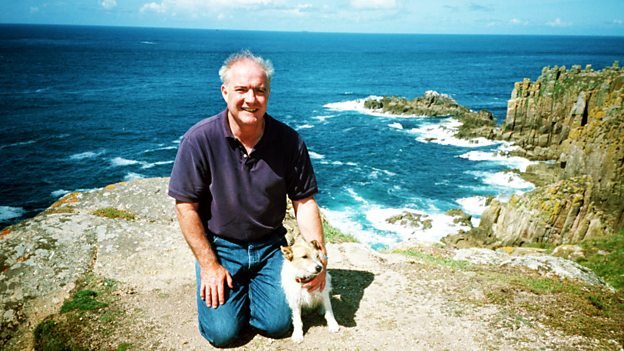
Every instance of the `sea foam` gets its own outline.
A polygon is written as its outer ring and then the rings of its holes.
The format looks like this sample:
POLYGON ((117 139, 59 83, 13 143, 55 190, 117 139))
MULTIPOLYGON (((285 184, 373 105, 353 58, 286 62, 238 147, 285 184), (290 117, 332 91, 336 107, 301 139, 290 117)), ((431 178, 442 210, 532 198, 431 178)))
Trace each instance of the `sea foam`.
POLYGON ((18 218, 25 214, 26 212, 23 208, 6 206, 0 206, 0 221, 3 221, 11 219, 18 218))
POLYGON ((88 151, 86 152, 85 152, 74 154, 70 156, 69 157, 70 160, 76 160, 91 159, 95 158, 104 153, 103 151, 98 152, 88 151))
POLYGON ((464 212, 471 215, 476 216, 480 216, 487 207, 486 204, 487 198, 484 196, 473 196, 471 197, 462 198, 455 201, 461 206, 461 207, 464 212))
POLYGON ((417 135, 417 140, 424 143, 438 143, 436 144, 464 147, 481 147, 499 144, 500 142, 487 139, 482 137, 469 139, 464 139, 456 138, 455 135, 462 124, 459 120, 452 118, 444 118, 440 123, 430 124, 417 128, 410 129, 410 133, 417 135))
POLYGON ((517 169, 521 171, 521 172, 525 172, 528 166, 537 163, 524 158, 517 156, 510 156, 501 151, 506 149, 506 147, 497 149, 499 150, 493 152, 477 151, 471 151, 463 154, 458 157, 466 159, 473 161, 486 161, 495 162, 503 165, 513 169, 517 169))

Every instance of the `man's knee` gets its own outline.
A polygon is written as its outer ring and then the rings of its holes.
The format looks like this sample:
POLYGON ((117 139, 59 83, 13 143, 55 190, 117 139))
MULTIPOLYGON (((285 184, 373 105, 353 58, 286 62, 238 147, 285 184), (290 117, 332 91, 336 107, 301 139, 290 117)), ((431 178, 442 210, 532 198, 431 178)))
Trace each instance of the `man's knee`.
POLYGON ((269 337, 274 338, 280 338, 284 337, 288 335, 292 327, 292 321, 290 311, 287 311, 290 313, 276 313, 269 318, 266 318, 262 320, 256 320, 252 325, 262 334, 269 337))
POLYGON ((201 335, 215 347, 225 347, 237 340, 242 329, 242 326, 234 321, 228 324, 222 322, 220 323, 211 323, 200 318, 199 321, 199 330, 201 335))

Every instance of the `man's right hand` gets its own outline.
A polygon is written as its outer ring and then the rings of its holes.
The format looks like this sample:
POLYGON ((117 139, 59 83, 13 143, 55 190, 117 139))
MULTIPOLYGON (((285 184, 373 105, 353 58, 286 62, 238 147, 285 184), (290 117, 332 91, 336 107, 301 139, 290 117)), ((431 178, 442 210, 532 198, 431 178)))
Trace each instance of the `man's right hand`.
POLYGON ((200 275, 201 279, 200 292, 201 299, 205 301, 208 307, 216 308, 225 303, 226 297, 225 283, 231 290, 233 287, 233 281, 229 272, 221 265, 217 263, 213 263, 207 267, 200 267, 200 275))

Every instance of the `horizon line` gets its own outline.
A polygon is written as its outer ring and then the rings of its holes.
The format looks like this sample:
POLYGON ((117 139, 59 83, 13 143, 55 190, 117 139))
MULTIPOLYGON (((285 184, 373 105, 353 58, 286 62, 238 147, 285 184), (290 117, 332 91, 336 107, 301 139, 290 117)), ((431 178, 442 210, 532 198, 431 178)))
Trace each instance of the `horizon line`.
POLYGON ((263 32, 286 33, 334 34, 367 35, 413 35, 466 36, 500 36, 553 37, 601 37, 624 38, 624 35, 608 34, 548 34, 544 33, 538 34, 504 33, 428 33, 406 32, 360 32, 338 31, 314 31, 306 30, 252 29, 207 28, 197 27, 165 26, 137 25, 96 24, 55 23, 0 22, 0 26, 42 26, 87 27, 131 28, 142 29, 165 29, 182 30, 215 31, 263 32))

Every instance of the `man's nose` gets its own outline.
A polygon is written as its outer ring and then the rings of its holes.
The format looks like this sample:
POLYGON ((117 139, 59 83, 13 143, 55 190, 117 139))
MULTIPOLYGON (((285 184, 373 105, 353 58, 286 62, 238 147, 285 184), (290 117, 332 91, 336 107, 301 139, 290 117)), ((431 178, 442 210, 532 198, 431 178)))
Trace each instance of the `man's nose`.
POLYGON ((256 94, 254 90, 255 89, 249 89, 245 95, 245 101, 255 101, 256 99, 256 94))

